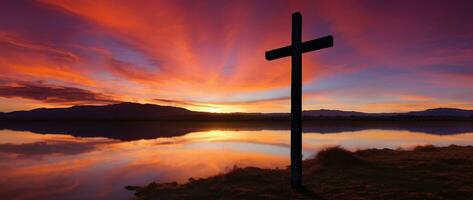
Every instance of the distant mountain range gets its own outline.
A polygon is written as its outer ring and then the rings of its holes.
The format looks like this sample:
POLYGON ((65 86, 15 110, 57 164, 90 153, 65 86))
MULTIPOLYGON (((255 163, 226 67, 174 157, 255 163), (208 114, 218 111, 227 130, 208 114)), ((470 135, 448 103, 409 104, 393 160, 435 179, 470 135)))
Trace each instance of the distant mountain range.
MULTIPOLYGON (((126 103, 115 104, 100 106, 76 106, 65 108, 42 108, 26 111, 17 111, 5 113, 0 113, 0 120, 8 121, 27 120, 83 120, 87 121, 102 120, 116 121, 125 120, 141 121, 139 120, 174 121, 178 120, 199 121, 254 120, 289 120, 291 114, 287 113, 215 113, 191 111, 183 108, 150 104, 126 103)), ((350 111, 328 110, 324 109, 303 111, 303 116, 304 120, 417 120, 421 119, 432 120, 473 120, 473 110, 466 110, 450 108, 437 108, 420 111, 415 111, 403 113, 367 113, 350 111)))

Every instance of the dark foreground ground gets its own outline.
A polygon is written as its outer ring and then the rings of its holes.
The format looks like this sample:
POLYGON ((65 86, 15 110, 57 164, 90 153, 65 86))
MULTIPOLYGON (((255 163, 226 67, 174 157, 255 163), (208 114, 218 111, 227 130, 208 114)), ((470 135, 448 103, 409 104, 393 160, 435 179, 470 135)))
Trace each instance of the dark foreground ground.
POLYGON ((237 168, 228 173, 208 178, 195 180, 191 179, 185 184, 168 183, 162 184, 152 183, 144 187, 138 187, 128 186, 127 189, 135 191, 135 199, 473 199, 473 146, 464 147, 456 146, 443 147, 423 146, 410 150, 390 150, 386 149, 378 150, 373 149, 350 152, 340 148, 330 148, 320 152, 316 158, 304 161, 303 166, 303 188, 295 189, 291 188, 289 183, 290 175, 288 169, 237 168))

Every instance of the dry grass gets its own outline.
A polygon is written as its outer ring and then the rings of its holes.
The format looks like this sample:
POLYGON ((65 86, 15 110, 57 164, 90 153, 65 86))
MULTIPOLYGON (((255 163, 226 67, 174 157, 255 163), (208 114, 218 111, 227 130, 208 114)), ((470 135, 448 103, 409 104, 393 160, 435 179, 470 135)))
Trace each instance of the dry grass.
POLYGON ((185 184, 169 183, 160 184, 152 183, 144 187, 126 187, 130 190, 134 190, 137 199, 473 199, 473 146, 464 147, 456 146, 443 147, 423 146, 408 150, 373 149, 350 152, 338 147, 329 148, 320 152, 316 158, 304 161, 303 166, 303 188, 295 189, 291 188, 289 182, 289 169, 279 170, 252 168, 238 168, 229 173, 204 179, 192 180, 185 184))

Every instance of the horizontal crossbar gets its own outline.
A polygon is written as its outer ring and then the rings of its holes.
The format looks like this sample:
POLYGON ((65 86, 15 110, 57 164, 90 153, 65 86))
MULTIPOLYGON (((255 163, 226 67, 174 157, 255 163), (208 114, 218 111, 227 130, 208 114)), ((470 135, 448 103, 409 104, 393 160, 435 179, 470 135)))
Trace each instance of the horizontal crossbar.
MULTIPOLYGON (((302 53, 318 50, 325 48, 332 47, 333 45, 333 38, 330 34, 330 36, 327 36, 320 38, 304 42, 301 45, 301 49, 302 53)), ((272 60, 284 57, 291 56, 292 52, 292 46, 288 46, 276 49, 265 52, 265 58, 268 60, 272 60)))

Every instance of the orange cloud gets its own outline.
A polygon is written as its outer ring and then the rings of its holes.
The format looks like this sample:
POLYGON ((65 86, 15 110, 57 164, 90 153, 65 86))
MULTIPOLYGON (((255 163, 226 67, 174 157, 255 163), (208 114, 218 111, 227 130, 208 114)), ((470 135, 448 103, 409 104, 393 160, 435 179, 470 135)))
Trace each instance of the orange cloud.
MULTIPOLYGON (((232 92, 255 91, 276 88, 289 85, 290 80, 290 67, 289 59, 270 63, 263 59, 264 51, 284 45, 289 41, 289 31, 281 29, 272 30, 272 26, 258 27, 264 31, 271 33, 264 37, 259 36, 262 40, 257 43, 252 42, 251 35, 243 30, 249 28, 248 6, 243 3, 229 9, 222 13, 224 19, 213 22, 208 22, 198 19, 202 13, 197 9, 191 9, 184 13, 178 11, 183 7, 175 2, 162 2, 155 4, 133 4, 129 5, 118 2, 91 2, 57 1, 44 1, 67 11, 86 18, 107 28, 109 32, 153 58, 164 61, 159 67, 159 73, 150 72, 142 75, 135 71, 127 71, 123 69, 133 69, 133 66, 120 67, 125 63, 114 63, 115 71, 126 76, 130 79, 139 82, 147 81, 147 84, 152 84, 153 80, 166 80, 153 82, 161 88, 169 88, 194 95, 203 95, 202 90, 210 90, 217 95, 224 95, 232 92), (216 48, 202 50, 202 46, 210 46, 205 48, 216 48), (225 70, 232 71, 225 74, 225 70), (155 9, 159 8, 158 14, 155 9)), ((305 82, 312 80, 319 65, 311 59, 304 59, 304 78, 305 82)), ((195 7, 204 6, 205 3, 196 3, 195 7)))
POLYGON ((69 51, 34 42, 26 41, 16 36, 8 35, 5 33, 0 33, 0 49, 3 53, 0 57, 0 72, 3 76, 18 77, 22 77, 27 80, 35 79, 38 80, 55 80, 67 83, 86 85, 91 86, 96 85, 96 81, 91 78, 82 70, 75 68, 74 65, 80 61, 80 57, 69 51))

